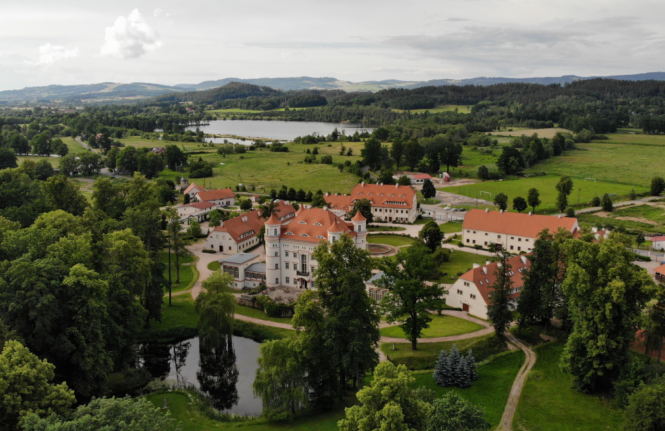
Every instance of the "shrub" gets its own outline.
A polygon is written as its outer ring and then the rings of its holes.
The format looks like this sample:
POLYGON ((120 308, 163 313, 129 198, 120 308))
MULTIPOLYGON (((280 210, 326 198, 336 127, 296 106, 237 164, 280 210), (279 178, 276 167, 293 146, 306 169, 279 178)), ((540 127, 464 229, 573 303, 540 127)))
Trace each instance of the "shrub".
POLYGON ((575 211, 573 207, 568 207, 565 212, 567 218, 568 217, 575 217, 575 211))

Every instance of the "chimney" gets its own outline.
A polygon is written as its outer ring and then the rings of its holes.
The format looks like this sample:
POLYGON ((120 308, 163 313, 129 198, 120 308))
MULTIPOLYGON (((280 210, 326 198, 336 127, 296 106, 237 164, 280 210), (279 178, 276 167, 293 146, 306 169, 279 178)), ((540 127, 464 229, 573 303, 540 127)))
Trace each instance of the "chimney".
POLYGON ((398 189, 399 185, 397 184, 395 185, 396 189, 398 189))
POLYGON ((562 217, 561 213, 560 215, 559 213, 558 218, 561 219, 562 217))
POLYGON ((485 276, 486 275, 488 274, 488 270, 486 266, 482 267, 482 272, 485 276))
POLYGON ((532 212, 530 212, 529 211, 528 216, 531 216, 532 214, 532 212))
POLYGON ((325 211, 327 211, 328 207, 326 206, 324 206, 323 209, 325 211))
POLYGON ((502 263, 500 262, 498 262, 497 265, 498 268, 501 268, 502 267, 502 263))
POLYGON ((479 268, 480 266, 480 264, 474 263, 473 265, 473 269, 479 268))
POLYGON ((504 211, 502 208, 500 211, 501 215, 504 211))
POLYGON ((327 196, 325 197, 329 196, 329 192, 326 192, 325 196, 327 196))
POLYGON ((365 185, 364 181, 362 182, 361 183, 361 187, 364 187, 364 183, 365 185))
POLYGON ((489 208, 486 208, 485 212, 488 213, 489 212, 489 208))
POLYGON ((527 257, 524 255, 520 256, 521 263, 522 262, 525 266, 527 263, 527 257))
POLYGON ((488 260, 487 262, 486 260, 486 265, 488 265, 492 262, 488 260))

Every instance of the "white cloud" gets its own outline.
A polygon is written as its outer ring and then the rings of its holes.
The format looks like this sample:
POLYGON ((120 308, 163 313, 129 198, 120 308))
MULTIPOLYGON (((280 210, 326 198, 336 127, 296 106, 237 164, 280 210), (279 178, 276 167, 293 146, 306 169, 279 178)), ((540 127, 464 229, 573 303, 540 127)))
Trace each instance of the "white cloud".
POLYGON ((48 43, 44 45, 39 47, 39 51, 40 55, 39 60, 34 64, 52 64, 58 61, 66 59, 78 57, 78 47, 71 49, 66 49, 65 47, 53 45, 48 43))
POLYGON ((159 17, 159 15, 163 13, 163 9, 162 8, 158 8, 154 10, 153 15, 155 17, 159 17))
POLYGON ((122 16, 117 18, 113 26, 105 28, 105 42, 101 49, 101 56, 108 55, 124 59, 137 58, 145 54, 162 46, 162 43, 153 29, 149 27, 137 9, 134 9, 126 18, 122 16))

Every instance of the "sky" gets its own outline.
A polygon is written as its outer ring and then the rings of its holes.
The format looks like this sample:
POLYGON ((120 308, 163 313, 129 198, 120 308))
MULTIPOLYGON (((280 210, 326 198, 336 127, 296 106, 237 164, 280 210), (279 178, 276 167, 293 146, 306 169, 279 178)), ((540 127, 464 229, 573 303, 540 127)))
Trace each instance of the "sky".
POLYGON ((127 1, 98 2, 71 0, 27 0, 19 2, 1 2, 0 16, 0 90, 57 84, 68 85, 108 82, 145 82, 170 85, 233 77, 250 78, 307 76, 330 77, 353 82, 392 79, 422 81, 433 79, 486 77, 599 76, 665 71, 665 27, 661 22, 665 9, 665 1, 627 0, 465 0, 371 1, 361 0, 257 1, 251 0, 127 1))

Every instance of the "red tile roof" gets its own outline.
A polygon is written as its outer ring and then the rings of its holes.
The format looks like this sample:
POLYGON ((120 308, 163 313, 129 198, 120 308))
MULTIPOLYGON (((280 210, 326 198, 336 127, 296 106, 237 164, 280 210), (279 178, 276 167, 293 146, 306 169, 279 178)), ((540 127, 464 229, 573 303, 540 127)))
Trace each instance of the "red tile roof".
POLYGON ((352 219, 352 221, 366 221, 367 219, 362 215, 361 211, 357 211, 355 215, 352 219))
POLYGON ((660 266, 656 268, 655 267, 655 272, 659 274, 665 275, 665 264, 664 264, 660 266))
POLYGON ((206 191, 202 191, 198 192, 199 199, 202 201, 207 201, 231 198, 235 197, 234 192, 229 188, 225 189, 219 189, 206 191))
MULTIPOLYGON (((489 304, 489 294, 493 289, 490 288, 496 280, 495 272, 498 267, 498 262, 493 262, 488 265, 481 266, 470 270, 461 276, 460 278, 474 283, 486 304, 489 304)), ((512 284, 511 289, 520 288, 523 286, 524 269, 530 267, 530 261, 526 259, 527 264, 522 263, 522 258, 526 258, 527 255, 513 256, 509 258, 507 262, 510 266, 512 284)), ((511 299, 519 297, 520 291, 509 296, 511 299)))
POLYGON ((661 241, 665 241, 665 236, 655 236, 657 237, 652 237, 651 240, 653 242, 661 241))
POLYGON ((204 209, 210 208, 215 206, 217 205, 209 202, 195 202, 188 204, 182 206, 188 206, 203 210, 204 209))
POLYGON ((432 179, 432 177, 428 174, 416 174, 412 175, 413 179, 432 179))
POLYGON ((469 229, 535 238, 544 228, 549 228, 550 232, 556 232, 561 226, 570 232, 576 227, 577 219, 573 218, 553 216, 506 212, 478 210, 472 209, 466 215, 463 224, 463 230, 469 229))
POLYGON ((343 210, 347 212, 351 209, 353 205, 351 202, 351 197, 344 195, 335 195, 329 194, 331 195, 323 196, 330 209, 343 210))
POLYGON ((203 190, 203 188, 199 186, 194 183, 192 183, 185 189, 184 193, 186 194, 193 190, 195 188, 199 190, 199 191, 203 190))
POLYGON ((361 183, 355 186, 351 194, 351 206, 356 200, 367 199, 371 201, 373 206, 397 208, 410 208, 415 207, 415 191, 409 186, 366 184, 361 183))
POLYGON ((318 243, 322 240, 327 240, 329 229, 334 229, 334 233, 339 232, 354 235, 352 228, 345 222, 331 211, 324 210, 320 208, 306 209, 299 214, 287 225, 283 226, 280 238, 285 239, 312 242, 318 243))
POLYGON ((211 235, 215 232, 227 232, 233 239, 236 243, 246 241, 246 240, 255 236, 259 233, 264 223, 264 219, 260 215, 260 211, 250 211, 252 212, 244 213, 231 219, 224 221, 223 225, 215 228, 210 234, 211 235))

